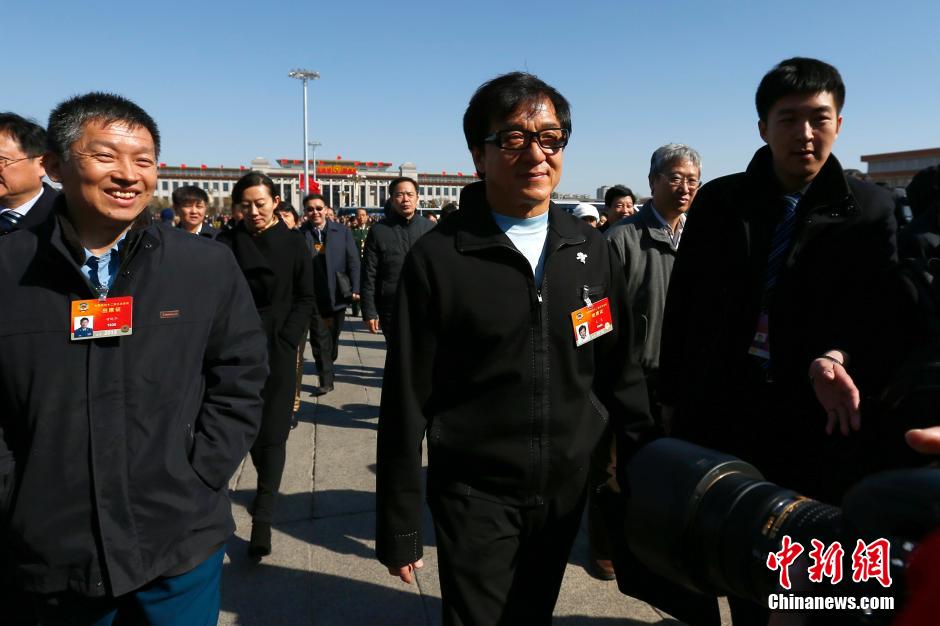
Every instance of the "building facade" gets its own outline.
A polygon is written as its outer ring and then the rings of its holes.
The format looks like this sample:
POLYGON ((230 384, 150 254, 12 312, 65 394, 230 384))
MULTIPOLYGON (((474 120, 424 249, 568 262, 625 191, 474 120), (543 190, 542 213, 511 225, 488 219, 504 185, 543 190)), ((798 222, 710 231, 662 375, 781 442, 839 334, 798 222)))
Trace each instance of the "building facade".
MULTIPOLYGON (((309 169, 328 205, 336 209, 351 207, 382 207, 388 198, 388 182, 400 176, 409 176, 418 182, 421 207, 438 207, 449 202, 457 202, 462 188, 477 179, 477 174, 451 173, 419 173, 414 163, 405 163, 396 168, 389 162, 344 160, 338 159, 310 161, 309 169)), ((171 206, 173 191, 184 185, 195 185, 205 190, 210 198, 210 213, 229 212, 231 205, 231 189, 240 177, 252 171, 262 172, 273 180, 281 198, 299 210, 305 192, 303 160, 279 159, 274 162, 260 157, 251 161, 250 167, 211 167, 203 164, 198 167, 160 163, 155 205, 161 208, 171 206)))
POLYGON ((861 156, 861 161, 866 162, 868 166, 867 176, 872 182, 884 184, 888 187, 906 187, 917 172, 932 165, 940 165, 940 148, 896 152, 861 156))

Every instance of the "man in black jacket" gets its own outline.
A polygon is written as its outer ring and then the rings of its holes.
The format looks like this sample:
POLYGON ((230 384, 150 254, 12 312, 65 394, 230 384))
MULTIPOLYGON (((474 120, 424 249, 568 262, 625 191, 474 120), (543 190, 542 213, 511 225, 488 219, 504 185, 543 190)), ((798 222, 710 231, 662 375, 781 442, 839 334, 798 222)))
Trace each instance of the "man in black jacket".
POLYGON ((156 226, 132 227, 152 197, 157 178, 158 130, 151 117, 134 103, 113 94, 93 93, 66 100, 51 112, 46 169, 64 186, 50 221, 5 237, 0 245, 0 289, 6 300, 0 317, 0 445, 12 452, 15 495, 4 540, 10 548, 17 584, 33 596, 41 623, 93 624, 117 622, 154 625, 215 623, 219 608, 219 583, 225 542, 234 529, 227 483, 255 436, 260 418, 262 385, 267 373, 265 340, 248 288, 230 252, 211 240, 156 226), (80 314, 96 318, 93 338, 72 339, 71 318, 80 314))
MULTIPOLYGON (((877 394, 890 372, 891 348, 884 339, 892 326, 881 313, 881 287, 896 265, 896 228, 891 197, 884 189, 847 177, 831 151, 841 125, 845 89, 837 69, 816 59, 794 58, 782 62, 765 75, 757 91, 758 128, 766 146, 758 150, 745 172, 717 179, 701 188, 690 210, 666 301, 660 358, 660 399, 673 435, 738 456, 756 465, 770 481, 834 504, 864 470, 866 457, 878 456, 881 442, 864 440, 876 424, 860 419, 866 398, 877 394)), ((736 625, 748 607, 732 601, 736 625)), ((766 623, 766 615, 754 607, 753 621, 766 623)))
POLYGON ((49 217, 54 199, 59 193, 43 181, 45 170, 43 164, 43 154, 45 150, 46 132, 41 126, 14 113, 0 113, 0 236, 18 229, 26 229, 41 223, 49 217))
POLYGON ((395 297, 405 256, 418 239, 434 227, 433 223, 416 213, 419 201, 417 183, 409 177, 399 177, 389 183, 389 214, 371 228, 365 242, 362 257, 362 298, 361 302, 363 321, 372 333, 383 332, 387 339, 394 324, 393 315, 395 297))
POLYGON ((471 100, 464 117, 465 137, 482 181, 464 188, 459 209, 416 243, 404 263, 385 373, 379 423, 377 487, 377 555, 389 572, 407 582, 422 564, 421 499, 421 441, 426 431, 429 449, 428 498, 435 524, 445 624, 548 624, 584 505, 589 457, 609 419, 613 422, 623 454, 635 443, 627 434, 649 425, 642 371, 631 359, 631 317, 622 274, 602 235, 591 227, 549 203, 558 181, 571 124, 568 103, 556 90, 530 74, 512 73, 483 84, 471 100), (579 339, 578 327, 589 324, 586 340, 579 339))
POLYGON ((334 364, 338 356, 338 342, 344 321, 347 303, 360 300, 360 256, 351 232, 345 225, 326 219, 327 206, 321 194, 308 194, 302 201, 307 220, 301 229, 313 258, 316 306, 311 317, 310 328, 310 342, 320 381, 318 394, 322 395, 334 389, 334 364))
POLYGON ((185 185, 173 191, 172 196, 173 208, 179 218, 178 228, 192 234, 213 239, 218 236, 219 230, 204 222, 209 201, 208 193, 203 189, 194 185, 185 185))

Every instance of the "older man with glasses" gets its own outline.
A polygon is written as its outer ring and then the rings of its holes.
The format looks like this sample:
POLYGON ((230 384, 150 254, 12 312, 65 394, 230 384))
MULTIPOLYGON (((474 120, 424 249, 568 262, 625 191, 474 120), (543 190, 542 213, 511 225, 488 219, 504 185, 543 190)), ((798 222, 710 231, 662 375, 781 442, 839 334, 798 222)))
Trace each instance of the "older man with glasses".
POLYGON ((41 126, 14 113, 0 113, 0 235, 7 234, 15 230, 26 229, 41 223, 49 216, 57 191, 42 181, 45 174, 43 156, 46 140, 46 132, 41 126))
POLYGON ((428 444, 427 499, 434 519, 445 624, 549 624, 585 501, 588 460, 608 420, 613 421, 623 452, 629 452, 649 422, 642 372, 631 360, 632 324, 622 274, 601 233, 549 202, 560 180, 565 149, 571 132, 569 104, 560 93, 533 75, 515 72, 496 78, 478 88, 464 115, 464 133, 481 181, 464 188, 458 210, 414 245, 402 271, 393 330, 386 366, 379 422, 377 485, 377 555, 390 573, 409 583, 422 564, 421 503, 421 444, 426 432, 428 444))

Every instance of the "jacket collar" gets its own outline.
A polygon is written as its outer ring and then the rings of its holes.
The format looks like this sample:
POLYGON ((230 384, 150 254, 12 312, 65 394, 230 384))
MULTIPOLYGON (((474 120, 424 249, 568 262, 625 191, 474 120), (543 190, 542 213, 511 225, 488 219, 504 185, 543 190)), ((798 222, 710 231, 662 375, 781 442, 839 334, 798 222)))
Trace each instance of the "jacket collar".
MULTIPOLYGON (((825 213, 828 219, 843 219, 856 214, 858 210, 844 174, 843 168, 834 154, 830 154, 826 162, 810 184, 800 204, 800 212, 804 214, 811 213, 825 213)), ((773 157, 769 146, 763 146, 755 154, 746 170, 748 176, 756 185, 758 192, 775 197, 785 195, 773 170, 773 157)))
MULTIPOLYGON (((460 196, 459 227, 456 233, 456 245, 458 250, 462 252, 492 247, 513 247, 508 237, 497 225, 491 214, 492 210, 486 198, 485 189, 485 181, 478 181, 464 188, 460 196)), ((548 227, 549 250, 553 250, 563 245, 574 245, 586 242, 586 238, 577 228, 577 223, 562 209, 551 203, 549 208, 548 227)))
POLYGON ((664 224, 657 218, 652 199, 640 207, 637 214, 639 219, 645 225, 650 237, 654 240, 668 245, 673 249, 677 249, 671 236, 666 233, 664 224))

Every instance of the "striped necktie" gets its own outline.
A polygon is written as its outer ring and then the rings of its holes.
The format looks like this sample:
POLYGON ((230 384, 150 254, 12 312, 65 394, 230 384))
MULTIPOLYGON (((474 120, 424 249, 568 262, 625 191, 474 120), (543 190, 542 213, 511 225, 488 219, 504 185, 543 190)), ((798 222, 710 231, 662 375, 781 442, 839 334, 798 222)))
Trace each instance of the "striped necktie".
POLYGON ((784 213, 773 234, 765 273, 763 305, 763 310, 767 310, 769 303, 769 299, 773 292, 778 278, 779 272, 790 249, 796 224, 796 209, 802 194, 798 193, 783 196, 785 204, 784 213))
POLYGON ((6 210, 0 214, 0 234, 7 234, 17 229, 17 225, 23 216, 14 210, 6 210))
POLYGON ((754 356, 761 371, 763 371, 769 380, 771 362, 769 348, 769 313, 770 301, 778 279, 779 273, 790 250, 796 226, 796 209, 801 198, 801 194, 797 193, 784 196, 784 212, 773 233, 764 278, 764 286, 761 304, 761 318, 755 336, 755 345, 748 351, 754 356), (763 332, 764 337, 762 341, 757 340, 763 332))

